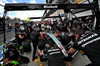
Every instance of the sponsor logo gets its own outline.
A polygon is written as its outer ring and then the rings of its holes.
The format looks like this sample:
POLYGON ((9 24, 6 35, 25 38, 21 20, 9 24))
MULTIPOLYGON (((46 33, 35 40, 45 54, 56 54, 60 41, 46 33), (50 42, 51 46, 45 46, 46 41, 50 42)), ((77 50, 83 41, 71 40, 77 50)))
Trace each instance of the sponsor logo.
POLYGON ((82 45, 82 47, 84 47, 89 44, 94 42, 100 40, 100 37, 97 38, 92 40, 82 45))
POLYGON ((48 52, 57 51, 60 49, 51 49, 49 50, 48 51, 48 52))
POLYGON ((80 39, 84 39, 83 38, 88 36, 88 34, 85 35, 84 33, 81 38, 80 36, 80 39))
POLYGON ((49 54, 51 55, 61 53, 59 50, 58 52, 53 52, 49 54))
POLYGON ((78 44, 79 45, 88 40, 98 35, 99 34, 94 33, 94 34, 86 38, 79 41, 78 44))
POLYGON ((58 8, 58 6, 56 5, 52 6, 46 5, 44 5, 44 8, 58 8))

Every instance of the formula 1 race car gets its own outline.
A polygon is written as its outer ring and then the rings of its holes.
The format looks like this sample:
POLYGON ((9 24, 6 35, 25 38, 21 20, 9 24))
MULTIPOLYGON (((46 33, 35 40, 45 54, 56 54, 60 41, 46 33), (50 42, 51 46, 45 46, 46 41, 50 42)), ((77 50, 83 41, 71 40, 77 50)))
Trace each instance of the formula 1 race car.
MULTIPOLYGON (((77 53, 77 50, 75 53, 67 55, 67 54, 64 53, 66 52, 71 48, 72 44, 70 44, 71 40, 72 40, 71 37, 68 36, 67 33, 60 33, 59 31, 55 32, 52 31, 52 34, 51 32, 49 33, 44 32, 43 34, 44 36, 44 40, 40 39, 39 44, 38 42, 38 46, 40 50, 44 50, 44 49, 48 48, 48 42, 50 38, 55 42, 55 46, 60 47, 58 48, 62 47, 64 49, 62 50, 63 56, 62 57, 65 61, 71 61, 77 53), (63 44, 64 43, 66 44, 63 44), (66 59, 67 57, 67 60, 66 59)), ((46 61, 47 59, 47 54, 46 54, 42 56, 40 56, 40 60, 42 61, 46 61)))

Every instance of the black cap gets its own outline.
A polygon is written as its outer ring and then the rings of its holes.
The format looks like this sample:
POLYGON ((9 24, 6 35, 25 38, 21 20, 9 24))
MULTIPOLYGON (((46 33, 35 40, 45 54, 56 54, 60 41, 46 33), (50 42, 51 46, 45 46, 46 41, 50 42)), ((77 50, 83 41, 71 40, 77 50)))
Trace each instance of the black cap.
POLYGON ((15 25, 18 25, 20 23, 15 23, 15 25))

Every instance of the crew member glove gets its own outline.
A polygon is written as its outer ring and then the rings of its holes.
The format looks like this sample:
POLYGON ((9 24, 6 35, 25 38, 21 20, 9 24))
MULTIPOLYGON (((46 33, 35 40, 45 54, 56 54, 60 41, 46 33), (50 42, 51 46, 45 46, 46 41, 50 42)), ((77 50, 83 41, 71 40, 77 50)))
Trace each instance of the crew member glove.
POLYGON ((74 44, 70 43, 71 46, 74 46, 72 45, 74 44))
POLYGON ((22 50, 23 48, 23 46, 20 46, 19 49, 22 50))
POLYGON ((18 61, 14 61, 14 59, 11 63, 11 64, 18 65, 20 63, 18 61))

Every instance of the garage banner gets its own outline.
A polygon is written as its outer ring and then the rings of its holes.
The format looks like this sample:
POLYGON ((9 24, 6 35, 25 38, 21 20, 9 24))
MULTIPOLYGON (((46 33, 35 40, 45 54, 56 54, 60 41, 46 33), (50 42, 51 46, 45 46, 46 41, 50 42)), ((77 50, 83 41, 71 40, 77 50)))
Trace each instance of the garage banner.
POLYGON ((74 4, 78 4, 83 1, 85 0, 72 0, 73 5, 74 4))

